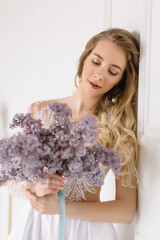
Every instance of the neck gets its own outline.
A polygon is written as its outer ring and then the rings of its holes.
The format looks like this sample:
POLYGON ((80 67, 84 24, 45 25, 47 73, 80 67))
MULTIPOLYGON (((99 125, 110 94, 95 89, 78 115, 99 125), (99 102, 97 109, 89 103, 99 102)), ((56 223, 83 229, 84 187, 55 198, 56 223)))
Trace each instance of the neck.
POLYGON ((86 114, 99 102, 100 98, 98 95, 98 97, 91 95, 90 95, 84 91, 83 90, 80 86, 79 87, 76 91, 70 98, 71 102, 69 103, 72 105, 73 113, 74 118, 80 118, 86 114))

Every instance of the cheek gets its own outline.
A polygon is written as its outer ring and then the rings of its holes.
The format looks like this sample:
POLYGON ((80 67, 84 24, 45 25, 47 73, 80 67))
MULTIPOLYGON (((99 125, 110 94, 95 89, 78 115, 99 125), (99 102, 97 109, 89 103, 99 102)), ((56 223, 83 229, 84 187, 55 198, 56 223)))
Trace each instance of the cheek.
POLYGON ((88 76, 92 74, 93 71, 91 66, 87 65, 88 66, 84 65, 83 68, 82 75, 82 79, 83 77, 86 78, 87 77, 88 79, 88 76))
POLYGON ((106 92, 113 88, 114 85, 112 84, 107 84, 105 87, 105 92, 106 92))
POLYGON ((105 86, 109 88, 111 88, 116 84, 114 80, 113 82, 113 80, 109 78, 105 80, 105 86))
POLYGON ((121 80, 123 75, 119 75, 121 76, 118 76, 114 79, 115 78, 111 79, 110 86, 111 84, 111 88, 118 84, 119 84, 119 83, 121 80))
POLYGON ((108 82, 106 79, 105 87, 106 91, 108 91, 114 87, 119 81, 114 81, 109 79, 108 82))

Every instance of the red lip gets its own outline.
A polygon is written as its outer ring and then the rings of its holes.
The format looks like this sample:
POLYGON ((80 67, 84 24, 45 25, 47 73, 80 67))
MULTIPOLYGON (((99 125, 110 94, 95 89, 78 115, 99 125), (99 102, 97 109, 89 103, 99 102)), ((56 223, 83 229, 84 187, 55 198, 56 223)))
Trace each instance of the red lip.
POLYGON ((95 83, 88 80, 91 84, 92 86, 98 88, 102 88, 100 86, 95 83))

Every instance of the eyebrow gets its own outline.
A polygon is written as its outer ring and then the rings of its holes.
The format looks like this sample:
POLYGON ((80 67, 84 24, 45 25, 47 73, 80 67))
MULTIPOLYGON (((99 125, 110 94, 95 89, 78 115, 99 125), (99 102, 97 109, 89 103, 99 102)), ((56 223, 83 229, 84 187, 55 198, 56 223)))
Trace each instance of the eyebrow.
MULTIPOLYGON (((112 64, 110 65, 117 68, 121 71, 122 70, 118 65, 112 64)), ((99 54, 95 53, 93 54, 95 55, 101 59, 102 60, 104 60, 99 54)))

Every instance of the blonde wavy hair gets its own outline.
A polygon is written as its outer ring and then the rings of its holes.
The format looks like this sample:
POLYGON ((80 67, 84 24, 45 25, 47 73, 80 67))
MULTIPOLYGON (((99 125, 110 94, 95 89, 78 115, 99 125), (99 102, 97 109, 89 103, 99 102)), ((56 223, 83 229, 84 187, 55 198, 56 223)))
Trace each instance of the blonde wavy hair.
POLYGON ((81 79, 83 68, 83 62, 93 50, 99 41, 103 40, 107 40, 113 42, 124 50, 126 54, 127 58, 127 64, 120 82, 102 96, 101 100, 98 103, 90 112, 98 117, 99 132, 98 135, 99 142, 103 144, 106 148, 112 148, 116 153, 120 154, 122 167, 120 172, 115 174, 113 171, 116 178, 121 180, 121 185, 136 188, 138 184, 137 162, 138 156, 138 151, 136 133, 136 112, 135 108, 136 100, 136 94, 138 78, 139 52, 139 44, 135 37, 129 32, 123 29, 117 28, 111 28, 92 37, 86 44, 85 49, 80 57, 77 72, 75 79, 75 85, 78 89, 78 86, 76 82, 77 76, 81 79))

